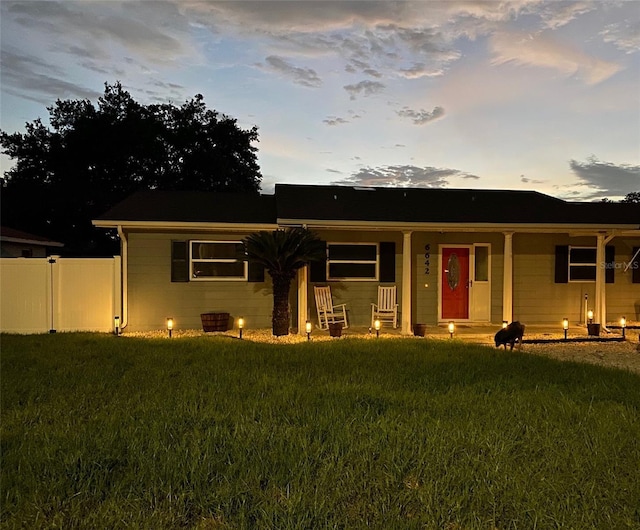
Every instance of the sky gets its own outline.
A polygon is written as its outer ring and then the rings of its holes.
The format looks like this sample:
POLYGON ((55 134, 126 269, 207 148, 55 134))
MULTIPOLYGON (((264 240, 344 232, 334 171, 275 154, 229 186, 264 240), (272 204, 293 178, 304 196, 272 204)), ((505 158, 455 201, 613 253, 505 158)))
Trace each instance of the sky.
MULTIPOLYGON (((272 193, 276 183, 533 190, 569 200, 618 200, 640 188, 640 1, 552 1, 324 1, 82 0, 3 0, 0 4, 0 129, 6 132, 25 131, 25 124, 40 117, 47 124, 48 107, 59 99, 88 99, 95 103, 107 84, 118 82, 140 103, 181 103, 201 93, 208 108, 237 119, 240 128, 259 127, 258 157, 264 193, 272 193)), ((11 161, 2 154, 1 172, 11 167, 11 161)))

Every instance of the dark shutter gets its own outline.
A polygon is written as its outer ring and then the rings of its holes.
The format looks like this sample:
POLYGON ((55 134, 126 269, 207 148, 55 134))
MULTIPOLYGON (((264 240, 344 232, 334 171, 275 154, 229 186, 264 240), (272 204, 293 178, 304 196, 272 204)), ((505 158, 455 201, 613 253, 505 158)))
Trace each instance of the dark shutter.
POLYGON ((188 282, 189 278, 188 241, 171 241, 171 282, 188 282))
POLYGON ((380 249, 379 278, 379 282, 395 282, 395 261, 396 257, 395 250, 395 242, 381 242, 379 247, 380 249))
MULTIPOLYGON (((310 262, 310 274, 309 274, 311 282, 326 282, 326 259, 321 261, 314 261, 310 262)), ((325 247, 326 249, 326 242, 325 247)))
MULTIPOLYGON (((605 283, 614 283, 615 273, 615 248, 612 244, 605 247, 605 260, 606 264, 605 273, 605 283)), ((597 266, 601 266, 598 263, 597 266)))
POLYGON ((640 247, 634 247, 632 253, 632 258, 634 258, 631 263, 630 267, 632 270, 632 283, 640 283, 640 247))
POLYGON ((568 245, 559 245, 555 247, 555 283, 568 283, 568 271, 569 249, 568 245))
POLYGON ((265 269, 263 265, 254 261, 248 260, 248 282, 265 282, 265 269))

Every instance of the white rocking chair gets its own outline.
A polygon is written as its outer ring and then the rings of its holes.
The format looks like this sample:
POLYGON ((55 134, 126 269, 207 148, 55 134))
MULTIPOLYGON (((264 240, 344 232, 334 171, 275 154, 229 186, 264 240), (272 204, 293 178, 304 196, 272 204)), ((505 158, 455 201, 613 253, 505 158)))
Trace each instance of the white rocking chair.
POLYGON ((318 315, 319 328, 324 330, 328 329, 330 323, 343 323, 343 328, 348 328, 346 308, 346 304, 333 305, 331 292, 329 286, 323 287, 314 286, 315 301, 318 315))
POLYGON ((378 286, 378 304, 372 303, 371 327, 373 328, 376 320, 383 322, 388 322, 392 323, 394 329, 397 327, 397 320, 398 310, 396 286, 378 286))

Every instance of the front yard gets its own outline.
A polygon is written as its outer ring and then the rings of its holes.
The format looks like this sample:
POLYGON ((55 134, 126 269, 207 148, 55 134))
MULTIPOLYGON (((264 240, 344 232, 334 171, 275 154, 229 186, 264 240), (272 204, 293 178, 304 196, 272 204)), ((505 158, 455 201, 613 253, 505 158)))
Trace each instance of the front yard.
POLYGON ((451 341, 398 339, 330 341, 278 345, 242 341, 227 336, 150 339, 93 334, 58 334, 26 337, 3 335, 0 361, 2 421, 1 519, 3 528, 193 528, 197 529, 264 528, 282 529, 361 528, 505 529, 510 528, 636 528, 640 527, 640 377, 635 373, 451 341))

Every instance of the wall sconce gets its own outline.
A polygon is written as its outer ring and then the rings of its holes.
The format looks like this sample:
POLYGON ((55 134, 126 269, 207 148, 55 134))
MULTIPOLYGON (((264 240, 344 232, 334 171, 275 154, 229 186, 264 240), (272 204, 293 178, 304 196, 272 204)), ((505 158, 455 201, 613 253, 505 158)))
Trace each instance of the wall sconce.
POLYGON ((593 310, 588 310, 587 314, 588 322, 589 324, 593 323, 593 317, 594 315, 593 310))
POLYGON ((166 324, 169 338, 173 337, 172 336, 172 332, 174 324, 173 319, 174 318, 168 317, 166 320, 166 324))
POLYGON ((502 322, 502 328, 505 329, 508 327, 508 321, 504 320, 502 322))
POLYGON ((448 325, 448 330, 450 334, 450 338, 453 338, 454 333, 455 329, 455 323, 452 321, 450 321, 448 325))
POLYGON ((310 336, 312 329, 312 325, 310 321, 306 321, 305 328, 305 329, 307 336, 307 340, 310 341, 310 336))
POLYGON ((239 338, 240 339, 244 338, 243 337, 244 319, 243 317, 239 317, 238 320, 239 338))
POLYGON ((114 316, 114 335, 119 336, 120 330, 120 317, 118 316, 114 316))
POLYGON ((566 341, 569 325, 569 323, 568 318, 564 318, 562 323, 564 332, 564 338, 566 341))
POLYGON ((620 320, 620 325, 622 329, 622 338, 625 339, 626 339, 626 333, 625 335, 626 329, 626 317, 624 316, 622 316, 620 320))
POLYGON ((376 331, 376 337, 379 338, 379 334, 381 326, 381 324, 380 320, 375 320, 374 325, 374 327, 376 331))

